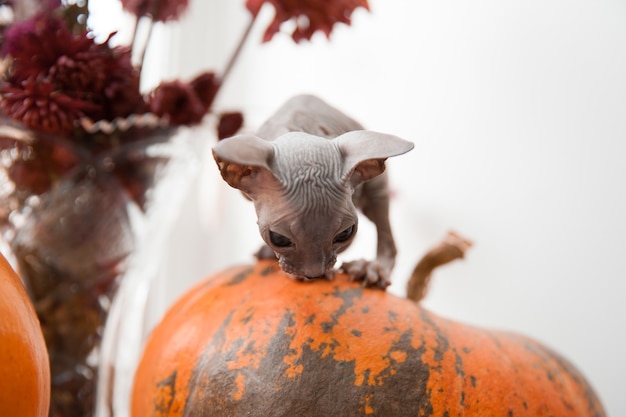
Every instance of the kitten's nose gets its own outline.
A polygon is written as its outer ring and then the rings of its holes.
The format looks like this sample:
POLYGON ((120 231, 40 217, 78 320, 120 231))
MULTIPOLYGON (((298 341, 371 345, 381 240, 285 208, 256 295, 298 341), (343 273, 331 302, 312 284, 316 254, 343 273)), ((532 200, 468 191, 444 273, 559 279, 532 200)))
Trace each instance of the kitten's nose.
POLYGON ((317 279, 326 278, 329 272, 333 267, 336 261, 336 256, 334 256, 327 262, 325 261, 317 264, 317 266, 313 265, 309 265, 303 269, 304 274, 307 279, 317 279))
POLYGON ((311 268, 307 268, 304 272, 304 276, 308 279, 317 279, 324 278, 326 274, 327 269, 311 268))

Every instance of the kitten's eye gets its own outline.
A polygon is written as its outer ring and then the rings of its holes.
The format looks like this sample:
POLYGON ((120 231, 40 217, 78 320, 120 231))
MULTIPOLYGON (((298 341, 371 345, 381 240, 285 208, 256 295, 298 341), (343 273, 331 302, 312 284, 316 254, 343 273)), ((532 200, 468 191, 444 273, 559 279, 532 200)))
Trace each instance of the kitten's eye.
POLYGON ((269 233, 270 240, 271 242, 274 246, 283 248, 292 246, 293 244, 291 240, 285 236, 275 232, 271 231, 269 233))
POLYGON ((337 235, 335 237, 333 242, 336 243, 341 243, 346 241, 350 239, 352 236, 354 232, 354 224, 337 235))

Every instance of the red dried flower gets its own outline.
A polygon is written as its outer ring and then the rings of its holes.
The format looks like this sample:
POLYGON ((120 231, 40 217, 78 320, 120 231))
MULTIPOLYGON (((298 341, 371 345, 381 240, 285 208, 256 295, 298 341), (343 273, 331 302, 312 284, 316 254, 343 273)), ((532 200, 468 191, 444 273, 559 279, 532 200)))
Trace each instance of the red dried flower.
POLYGON ((209 110, 218 91, 220 83, 214 72, 204 72, 192 80, 190 84, 205 108, 205 112, 209 110))
MULTIPOLYGON (((70 103, 69 110, 57 115, 40 109, 37 114, 38 122, 22 120, 25 114, 20 111, 7 111, 10 116, 32 127, 40 126, 50 133, 68 132, 75 122, 77 117, 88 117, 95 120, 125 117, 133 113, 142 113, 146 111, 146 105, 139 89, 139 71, 131 64, 131 52, 129 47, 109 48, 108 43, 98 44, 86 33, 73 35, 62 21, 50 14, 40 14, 29 20, 12 26, 3 45, 3 53, 10 55, 13 59, 10 74, 1 90, 12 93, 8 103, 2 103, 7 108, 15 108, 17 96, 32 101, 41 101, 40 93, 48 90, 70 103), (38 90, 30 87, 34 80, 45 80, 45 85, 38 90), (47 116, 59 119, 46 121, 47 116)), ((57 98, 50 98, 47 102, 57 102, 57 98)))
POLYGON ((199 123, 205 115, 205 107, 200 99, 190 84, 179 81, 162 82, 151 94, 149 98, 150 111, 159 116, 168 116, 172 125, 189 125, 199 123))
POLYGON ((142 113, 146 111, 146 107, 143 97, 139 91, 140 77, 138 70, 132 66, 130 48, 126 47, 111 48, 106 44, 92 44, 89 50, 79 53, 74 56, 64 56, 60 58, 50 71, 54 77, 54 81, 66 91, 71 91, 77 97, 98 104, 99 108, 96 112, 88 112, 87 116, 95 120, 104 118, 110 120, 119 117, 125 117, 134 113, 142 113))
POLYGON ((87 112, 96 108, 95 104, 71 97, 56 90, 54 84, 47 80, 33 80, 24 80, 20 86, 5 85, 2 90, 2 98, 0 106, 8 116, 20 121, 27 127, 41 132, 53 134, 67 134, 73 131, 75 121, 87 112))
POLYGON ((159 21, 163 22, 173 20, 177 20, 180 16, 188 7, 188 0, 122 0, 122 5, 124 9, 138 17, 145 16, 151 16, 155 21, 159 21))
POLYGON ((23 80, 45 76, 51 66, 55 64, 58 58, 64 55, 71 56, 89 49, 93 41, 85 36, 74 36, 62 20, 43 11, 27 21, 15 23, 4 32, 4 39, 1 52, 2 56, 10 55, 13 59, 11 74, 11 82, 18 83, 23 80))
POLYGON ((285 22, 293 20, 296 26, 291 36, 297 42, 305 39, 309 41, 316 31, 322 31, 328 38, 332 31, 334 24, 339 23, 351 24, 350 16, 356 7, 362 7, 369 10, 368 0, 246 0, 246 6, 251 13, 256 16, 264 3, 268 2, 274 6, 275 10, 274 19, 266 30, 263 40, 265 42, 270 41, 275 34, 280 31, 280 26, 285 22))
POLYGON ((218 139, 221 140, 234 135, 242 127, 244 120, 243 114, 240 112, 225 112, 220 115, 217 131, 218 135, 218 139))

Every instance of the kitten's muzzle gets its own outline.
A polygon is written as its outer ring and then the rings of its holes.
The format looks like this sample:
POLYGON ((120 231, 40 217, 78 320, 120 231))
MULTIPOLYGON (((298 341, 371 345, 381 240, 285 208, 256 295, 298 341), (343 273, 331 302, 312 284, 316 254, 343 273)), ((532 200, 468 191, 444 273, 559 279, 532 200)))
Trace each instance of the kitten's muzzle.
POLYGON ((311 281, 321 279, 332 279, 334 276, 334 270, 333 268, 336 262, 336 256, 333 256, 330 261, 321 267, 317 268, 315 267, 308 267, 296 268, 283 257, 279 258, 279 265, 284 272, 290 275, 295 279, 301 281, 311 281))

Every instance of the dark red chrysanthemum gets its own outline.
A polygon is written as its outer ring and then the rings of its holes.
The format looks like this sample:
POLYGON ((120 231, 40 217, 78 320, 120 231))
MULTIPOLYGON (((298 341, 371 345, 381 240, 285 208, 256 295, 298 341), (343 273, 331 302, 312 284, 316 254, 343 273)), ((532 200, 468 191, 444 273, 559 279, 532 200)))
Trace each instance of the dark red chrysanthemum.
POLYGON ((251 13, 256 16, 264 3, 271 3, 275 9, 275 15, 273 20, 265 31, 263 41, 268 42, 280 30, 280 26, 285 22, 293 20, 296 26, 291 36, 297 42, 304 40, 310 40, 315 32, 320 31, 329 37, 335 23, 344 23, 349 25, 352 12, 359 6, 369 10, 368 0, 246 0, 246 6, 251 13))
POLYGON ((73 56, 78 53, 89 49, 93 41, 85 36, 74 36, 62 20, 50 14, 40 13, 30 19, 13 25, 4 32, 4 41, 0 52, 2 56, 10 55, 13 59, 11 73, 11 80, 16 83, 23 80, 41 77, 46 75, 50 67, 55 64, 59 57, 64 55, 73 56))
POLYGON ((159 21, 163 22, 173 20, 177 20, 180 16, 188 7, 188 0, 122 0, 122 4, 124 9, 138 17, 145 16, 151 16, 155 21, 159 21))
POLYGON ((111 48, 106 44, 92 44, 88 50, 78 53, 73 56, 61 56, 50 70, 50 76, 60 88, 77 98, 92 102, 98 105, 97 111, 87 113, 87 116, 93 119, 113 119, 117 117, 125 117, 131 114, 145 112, 144 100, 139 90, 140 77, 137 69, 132 66, 130 49, 126 47, 111 48))
POLYGON ((167 116, 172 125, 189 125, 199 123, 205 115, 205 107, 202 102, 189 83, 185 83, 180 81, 162 82, 151 94, 149 98, 150 111, 159 116, 167 116))
POLYGON ((48 102, 67 109, 58 114, 40 109, 37 113, 37 122, 24 120, 25 114, 19 111, 9 111, 8 115, 34 128, 39 126, 47 132, 68 132, 75 123, 74 117, 88 117, 95 120, 112 119, 146 111, 146 105, 139 89, 139 71, 131 64, 131 52, 129 47, 109 48, 108 41, 99 45, 86 33, 72 34, 63 21, 51 15, 41 14, 12 27, 3 46, 3 53, 13 58, 9 74, 1 90, 12 94, 8 107, 14 107, 18 97, 29 102, 42 102, 45 109, 48 102), (56 96, 45 102, 41 101, 43 92, 49 90, 56 96), (38 89, 30 87, 34 80, 45 80, 45 84, 38 89), (46 121, 45 117, 55 119, 46 121))
POLYGON ((54 134, 67 134, 73 132, 75 121, 89 111, 95 109, 95 105, 69 96, 56 90, 54 84, 46 80, 24 80, 19 87, 15 86, 5 85, 2 90, 2 98, 0 105, 7 115, 23 123, 26 127, 40 132, 54 134))

